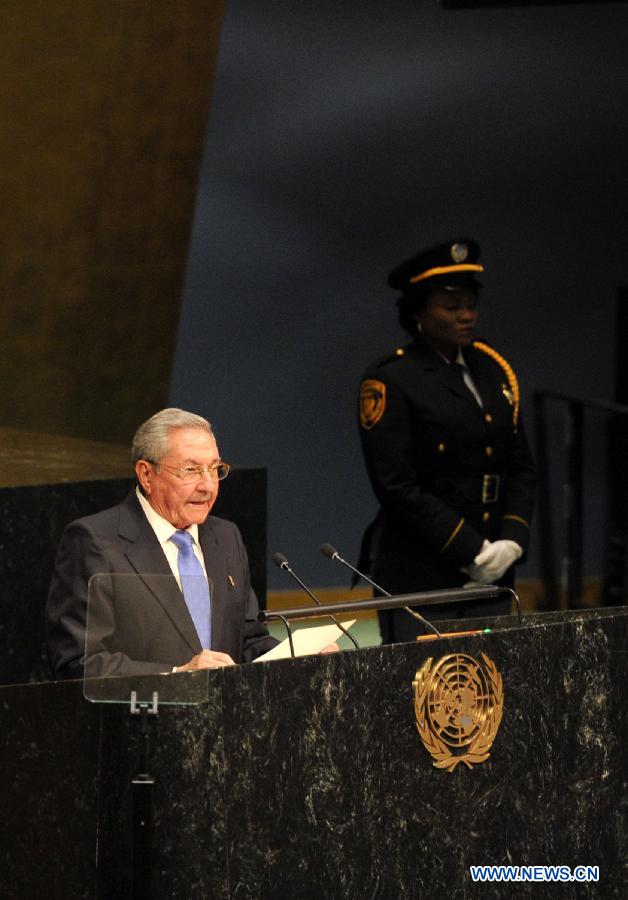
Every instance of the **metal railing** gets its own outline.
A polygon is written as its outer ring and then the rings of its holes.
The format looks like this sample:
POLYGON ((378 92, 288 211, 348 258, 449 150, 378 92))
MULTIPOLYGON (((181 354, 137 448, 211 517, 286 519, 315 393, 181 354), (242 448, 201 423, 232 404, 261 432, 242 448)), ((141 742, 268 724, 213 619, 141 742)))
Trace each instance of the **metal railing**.
MULTIPOLYGON (((540 544, 540 566, 548 607, 553 608, 577 608, 582 605, 583 587, 583 487, 584 461, 584 422, 586 410, 603 412, 609 415, 611 421, 621 421, 628 433, 628 406, 596 400, 583 398, 548 390, 534 392, 534 408, 538 478, 538 513, 540 544), (565 591, 561 591, 556 572, 555 538, 547 423, 547 405, 549 401, 561 404, 565 415, 564 432, 565 474, 562 486, 563 518, 565 522, 565 550, 562 559, 562 580, 565 591)), ((606 474, 610 480, 614 472, 610 471, 606 474)))

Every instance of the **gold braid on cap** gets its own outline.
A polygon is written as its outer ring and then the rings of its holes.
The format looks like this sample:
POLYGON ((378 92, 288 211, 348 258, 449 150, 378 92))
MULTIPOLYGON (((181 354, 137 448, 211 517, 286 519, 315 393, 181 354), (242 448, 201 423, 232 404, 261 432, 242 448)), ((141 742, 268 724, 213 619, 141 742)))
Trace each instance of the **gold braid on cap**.
POLYGON ((490 357, 501 367, 505 374, 513 397, 513 426, 516 433, 517 432, 520 402, 520 394, 518 381, 515 372, 506 360, 490 346, 480 341, 473 341, 473 347, 485 353, 490 357))

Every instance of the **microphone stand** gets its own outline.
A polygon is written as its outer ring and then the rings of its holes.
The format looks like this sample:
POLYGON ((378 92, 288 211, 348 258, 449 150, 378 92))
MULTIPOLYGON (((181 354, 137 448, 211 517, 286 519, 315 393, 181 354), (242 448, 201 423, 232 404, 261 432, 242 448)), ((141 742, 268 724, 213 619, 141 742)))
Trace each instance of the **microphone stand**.
MULTIPOLYGON (((320 549, 325 556, 333 560, 336 560, 349 569, 386 597, 390 598, 392 595, 347 561, 341 557, 337 550, 328 544, 323 544, 320 549)), ((409 606, 402 606, 401 608, 423 624, 422 625, 432 631, 436 637, 440 637, 440 633, 434 625, 417 612, 409 608, 409 606)))
MULTIPOLYGON (((309 588, 305 584, 294 572, 291 568, 286 557, 280 553, 275 553, 272 558, 277 566, 288 573, 320 608, 324 609, 328 608, 320 602, 309 588)), ((335 623, 342 633, 346 635, 354 645, 356 649, 360 649, 359 645, 355 639, 343 625, 337 620, 335 616, 325 612, 323 615, 329 616, 335 623)), ((288 629, 288 633, 292 655, 294 656, 291 631, 284 619, 284 623, 288 629)))

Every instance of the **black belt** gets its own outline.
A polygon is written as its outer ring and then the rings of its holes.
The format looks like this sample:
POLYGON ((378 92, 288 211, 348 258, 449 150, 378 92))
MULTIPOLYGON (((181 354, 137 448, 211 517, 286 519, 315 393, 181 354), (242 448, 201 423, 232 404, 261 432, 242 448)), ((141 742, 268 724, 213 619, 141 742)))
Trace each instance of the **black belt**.
MULTIPOLYGON (((489 504, 497 502, 499 498, 501 477, 497 474, 486 474, 468 477, 446 477, 435 479, 432 489, 439 493, 451 493, 463 496, 467 500, 471 502, 480 502, 484 504, 489 504)), ((430 490, 429 485, 425 485, 426 490, 430 490)))

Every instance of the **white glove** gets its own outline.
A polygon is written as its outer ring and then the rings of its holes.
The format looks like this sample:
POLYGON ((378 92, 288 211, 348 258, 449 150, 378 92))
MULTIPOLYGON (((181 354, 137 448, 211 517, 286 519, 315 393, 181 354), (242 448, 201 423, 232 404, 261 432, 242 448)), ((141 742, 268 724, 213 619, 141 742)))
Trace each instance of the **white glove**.
MULTIPOLYGON (((476 567, 473 563, 468 566, 461 567, 460 571, 468 575, 472 579, 463 585, 464 588, 468 588, 481 586, 481 584, 476 578, 476 567)), ((480 552, 474 561, 474 564, 480 554, 484 552, 490 545, 489 541, 485 539, 482 545, 480 552)))
POLYGON ((498 540, 493 542, 485 541, 480 552, 474 559, 474 563, 462 570, 475 582, 482 584, 488 584, 497 582, 512 564, 522 556, 523 550, 516 542, 508 540, 498 540))

